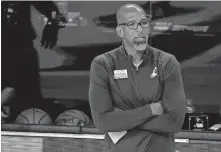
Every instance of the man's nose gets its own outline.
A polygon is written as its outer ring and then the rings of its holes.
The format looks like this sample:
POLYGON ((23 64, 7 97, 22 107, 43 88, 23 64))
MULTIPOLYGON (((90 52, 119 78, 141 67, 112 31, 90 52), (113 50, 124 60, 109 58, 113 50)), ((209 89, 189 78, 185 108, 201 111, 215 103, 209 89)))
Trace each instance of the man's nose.
POLYGON ((137 28, 137 31, 142 32, 143 31, 143 27, 139 24, 137 28))

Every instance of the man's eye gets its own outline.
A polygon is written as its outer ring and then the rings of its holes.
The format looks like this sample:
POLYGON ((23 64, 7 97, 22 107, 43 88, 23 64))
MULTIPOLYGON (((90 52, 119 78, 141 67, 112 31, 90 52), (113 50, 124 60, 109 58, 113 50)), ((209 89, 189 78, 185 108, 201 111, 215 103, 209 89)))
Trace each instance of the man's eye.
POLYGON ((142 21, 141 23, 142 25, 149 24, 149 22, 147 21, 142 21))
POLYGON ((131 22, 133 23, 129 23, 128 26, 131 26, 133 27, 137 24, 135 22, 131 22))
POLYGON ((144 27, 149 27, 149 22, 141 22, 141 26, 144 27))

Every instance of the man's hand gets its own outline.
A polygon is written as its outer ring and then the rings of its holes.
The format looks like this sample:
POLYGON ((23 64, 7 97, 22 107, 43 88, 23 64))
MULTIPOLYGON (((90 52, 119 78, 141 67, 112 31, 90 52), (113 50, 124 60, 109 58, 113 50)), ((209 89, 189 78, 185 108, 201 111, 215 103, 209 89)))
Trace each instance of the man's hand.
POLYGON ((153 115, 160 115, 164 113, 164 109, 162 103, 162 101, 157 101, 159 102, 151 103, 150 105, 153 115))
POLYGON ((113 111, 121 111, 121 109, 114 107, 113 111))
POLYGON ((61 14, 57 14, 56 12, 52 12, 51 17, 52 15, 52 20, 49 20, 47 24, 47 26, 46 24, 43 30, 41 41, 41 46, 45 48, 46 50, 47 48, 51 49, 56 45, 57 41, 58 33, 59 29, 64 28, 64 24, 61 24, 61 19, 62 17, 62 22, 64 22, 61 14))
POLYGON ((6 106, 2 106, 1 110, 1 114, 2 120, 4 118, 8 118, 10 116, 11 110, 10 112, 10 107, 6 106))

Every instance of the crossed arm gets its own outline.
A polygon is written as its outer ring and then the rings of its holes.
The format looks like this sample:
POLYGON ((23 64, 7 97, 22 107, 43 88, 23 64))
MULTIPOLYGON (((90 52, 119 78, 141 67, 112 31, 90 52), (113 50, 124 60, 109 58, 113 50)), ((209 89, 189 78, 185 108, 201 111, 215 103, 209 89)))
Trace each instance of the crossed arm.
POLYGON ((185 96, 182 78, 181 73, 180 66, 178 62, 174 56, 172 56, 168 62, 167 67, 166 65, 165 73, 164 90, 162 98, 164 107, 164 114, 154 117, 141 125, 138 128, 151 131, 162 132, 178 132, 181 130, 183 123, 185 115, 185 96))
POLYGON ((108 80, 108 74, 101 61, 97 60, 94 60, 91 65, 91 70, 89 92, 89 101, 91 109, 93 119, 96 126, 100 131, 107 132, 114 132, 128 130, 137 127, 141 129, 152 131, 169 132, 178 132, 182 126, 184 115, 184 102, 185 98, 180 70, 179 65, 175 58, 171 58, 171 63, 167 64, 173 64, 166 67, 173 71, 164 74, 168 75, 165 81, 165 86, 163 96, 163 100, 165 108, 165 113, 159 116, 153 117, 153 114, 151 110, 150 104, 134 109, 124 111, 120 110, 115 111, 109 91, 108 80))

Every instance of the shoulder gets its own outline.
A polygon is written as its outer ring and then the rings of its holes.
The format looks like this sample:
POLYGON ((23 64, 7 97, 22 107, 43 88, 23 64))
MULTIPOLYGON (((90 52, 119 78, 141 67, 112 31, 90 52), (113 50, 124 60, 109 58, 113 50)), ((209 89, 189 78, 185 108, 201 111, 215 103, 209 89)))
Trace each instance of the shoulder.
POLYGON ((153 55, 154 60, 158 62, 158 64, 162 65, 160 66, 165 66, 169 64, 179 64, 179 63, 174 55, 169 53, 153 47, 150 47, 150 49, 153 55))
POLYGON ((92 63, 93 65, 93 63, 98 64, 105 67, 106 68, 112 67, 114 63, 114 59, 115 61, 117 57, 117 53, 119 52, 119 48, 116 48, 116 49, 109 51, 105 53, 101 54, 97 56, 93 59, 92 63))

